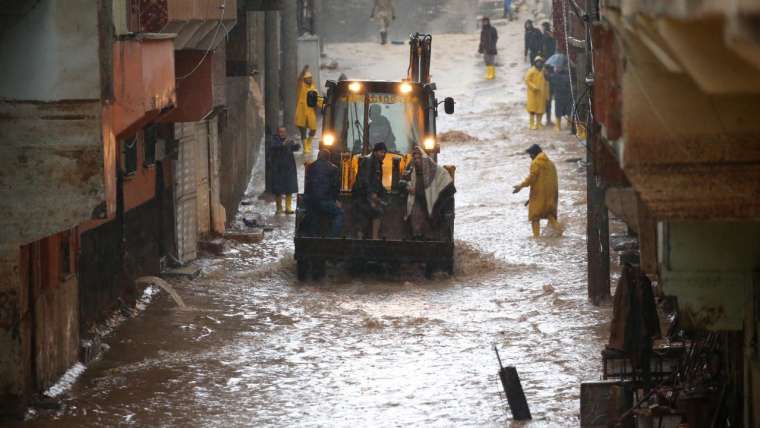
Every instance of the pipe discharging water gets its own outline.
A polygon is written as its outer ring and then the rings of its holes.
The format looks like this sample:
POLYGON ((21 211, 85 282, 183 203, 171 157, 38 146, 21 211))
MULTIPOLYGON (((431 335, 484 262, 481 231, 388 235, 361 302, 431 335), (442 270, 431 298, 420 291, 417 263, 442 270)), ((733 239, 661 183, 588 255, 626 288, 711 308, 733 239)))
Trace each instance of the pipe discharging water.
POLYGON ((135 282, 138 284, 150 284, 157 285, 169 294, 178 306, 178 307, 182 309, 186 309, 187 307, 182 299, 174 289, 171 285, 164 280, 160 278, 153 276, 146 276, 138 278, 135 282))

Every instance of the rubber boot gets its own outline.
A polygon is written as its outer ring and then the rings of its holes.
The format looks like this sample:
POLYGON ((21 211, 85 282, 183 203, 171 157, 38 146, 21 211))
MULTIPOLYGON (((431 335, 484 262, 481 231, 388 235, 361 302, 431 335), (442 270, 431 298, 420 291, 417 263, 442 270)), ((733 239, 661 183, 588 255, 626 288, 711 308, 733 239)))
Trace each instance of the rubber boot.
POLYGON ((285 213, 288 214, 293 214, 294 212, 292 208, 292 196, 291 194, 287 194, 285 198, 285 213))
POLYGON ((491 78, 490 73, 491 73, 490 69, 490 65, 486 65, 485 74, 485 78, 486 80, 490 80, 491 78))
POLYGON ((538 113, 537 116, 536 124, 535 129, 541 129, 543 128, 542 121, 543 114, 538 113))
POLYGON ((561 117, 557 117, 555 126, 557 131, 561 131, 561 123, 562 119, 561 117))
POLYGON ((381 223, 381 219, 373 219, 372 222, 372 239, 379 239, 381 223))
POLYGON ((535 114, 533 113, 529 113, 530 118, 530 122, 529 129, 533 130, 536 129, 535 124, 535 114))
POLYGON ((491 65, 490 68, 490 80, 491 80, 495 79, 496 75, 496 72, 495 65, 491 65))
POLYGON ((556 218, 550 217, 548 220, 549 224, 555 231, 561 237, 564 233, 564 227, 558 221, 556 218))
POLYGON ((380 32, 381 38, 381 43, 382 45, 386 45, 387 43, 387 32, 383 31, 380 32))
POLYGON ((283 213, 282 204, 282 196, 280 195, 275 195, 276 209, 276 214, 281 214, 283 213))
POLYGON ((312 152, 312 137, 310 136, 304 140, 303 155, 304 153, 304 160, 307 161, 311 160, 312 152))
POLYGON ((532 231, 532 235, 535 239, 536 238, 540 237, 540 220, 536 220, 531 222, 532 231))

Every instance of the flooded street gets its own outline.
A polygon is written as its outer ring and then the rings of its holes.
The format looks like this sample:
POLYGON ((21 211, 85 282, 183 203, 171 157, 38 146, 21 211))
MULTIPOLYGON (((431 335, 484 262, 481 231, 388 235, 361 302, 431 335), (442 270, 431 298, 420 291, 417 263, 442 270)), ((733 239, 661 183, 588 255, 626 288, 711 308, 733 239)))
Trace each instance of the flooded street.
MULTIPOLYGON (((486 82, 476 34, 434 35, 432 73, 440 97, 451 96, 457 101, 455 115, 440 115, 437 132, 460 131, 477 138, 473 141, 443 142, 440 163, 456 165, 456 275, 425 280, 420 266, 407 266, 399 273, 371 272, 352 278, 345 269, 330 267, 324 281, 300 283, 296 280, 291 216, 274 216, 274 206, 258 200, 242 209, 260 213, 275 227, 260 244, 228 243, 226 253, 197 261, 203 272, 197 279, 171 281, 189 308, 180 310, 165 293, 158 294, 141 315, 127 321, 104 340, 111 348, 88 368, 64 397, 61 411, 31 419, 25 426, 53 427, 146 426, 219 427, 250 426, 509 426, 511 418, 497 376, 498 365, 491 346, 498 345, 504 363, 517 366, 534 420, 520 427, 566 427, 578 425, 580 381, 599 379, 610 309, 592 307, 586 299, 585 171, 580 161, 585 149, 574 136, 551 129, 530 132, 524 106, 522 23, 518 21, 496 26, 500 33, 497 78, 486 82), (559 216, 567 231, 563 237, 532 238, 526 209, 527 189, 514 196, 510 190, 527 175, 531 159, 523 151, 538 142, 556 165, 560 178, 559 216)), ((322 73, 331 80, 344 71, 350 78, 395 80, 404 76, 408 59, 407 45, 330 44, 324 49, 340 68, 322 73)), ((263 189, 260 166, 248 194, 253 200, 263 189)))

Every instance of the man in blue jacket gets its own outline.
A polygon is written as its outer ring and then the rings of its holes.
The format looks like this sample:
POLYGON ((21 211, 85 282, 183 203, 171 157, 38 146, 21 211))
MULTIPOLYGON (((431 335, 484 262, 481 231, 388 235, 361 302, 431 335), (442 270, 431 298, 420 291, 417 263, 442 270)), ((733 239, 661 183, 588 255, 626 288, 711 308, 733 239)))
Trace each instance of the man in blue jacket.
POLYGON ((307 166, 306 171, 304 196, 308 211, 307 218, 310 233, 319 234, 319 220, 321 216, 329 217, 331 224, 330 237, 338 237, 343 227, 343 212, 340 203, 337 199, 340 191, 340 179, 338 168, 329 161, 330 155, 329 151, 323 149, 318 152, 317 160, 307 166))

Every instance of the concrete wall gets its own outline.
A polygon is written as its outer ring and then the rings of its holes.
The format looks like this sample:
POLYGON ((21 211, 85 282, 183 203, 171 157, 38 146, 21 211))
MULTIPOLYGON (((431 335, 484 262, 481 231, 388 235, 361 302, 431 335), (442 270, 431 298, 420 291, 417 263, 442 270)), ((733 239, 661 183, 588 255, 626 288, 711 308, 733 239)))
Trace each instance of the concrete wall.
POLYGON ((0 98, 46 101, 69 99, 100 99, 98 8, 98 0, 42 0, 24 16, 4 30, 0 39, 0 70, 4 71, 0 84, 0 98))
POLYGON ((264 133, 264 101, 261 87, 252 76, 227 77, 227 106, 226 119, 220 121, 221 151, 220 162, 221 202, 226 211, 228 222, 233 220, 250 179, 253 167, 255 165, 264 133))

